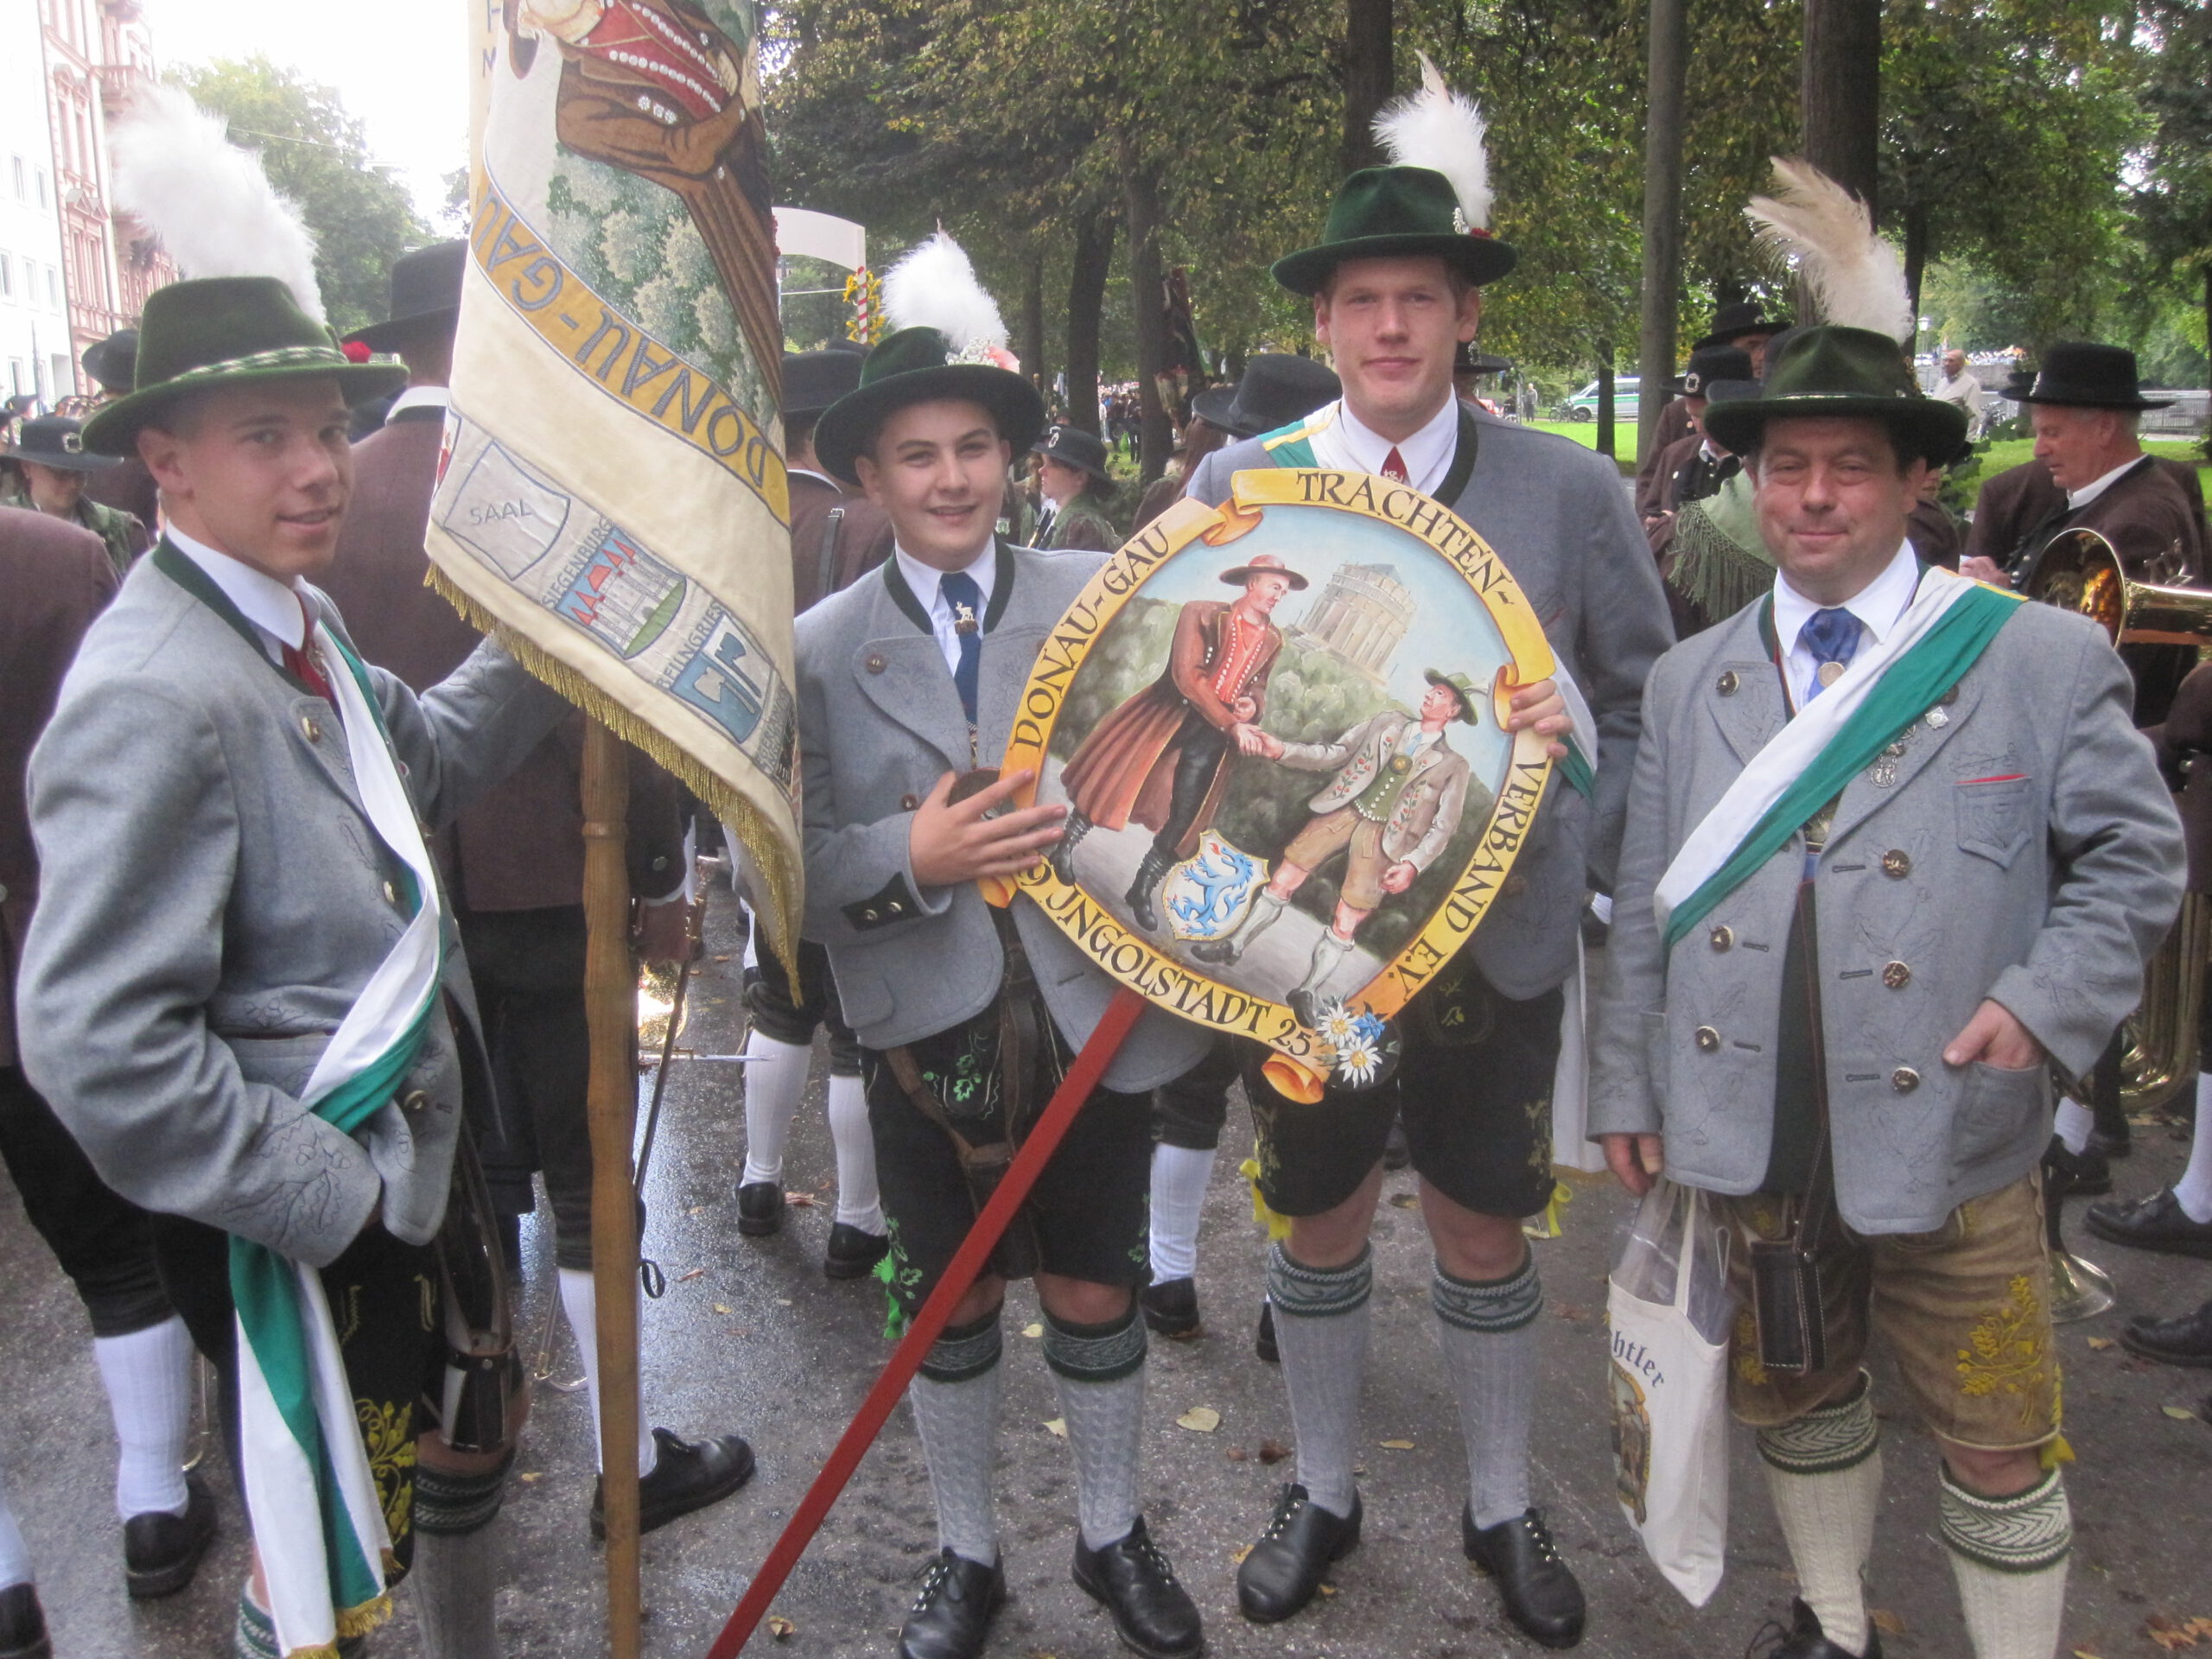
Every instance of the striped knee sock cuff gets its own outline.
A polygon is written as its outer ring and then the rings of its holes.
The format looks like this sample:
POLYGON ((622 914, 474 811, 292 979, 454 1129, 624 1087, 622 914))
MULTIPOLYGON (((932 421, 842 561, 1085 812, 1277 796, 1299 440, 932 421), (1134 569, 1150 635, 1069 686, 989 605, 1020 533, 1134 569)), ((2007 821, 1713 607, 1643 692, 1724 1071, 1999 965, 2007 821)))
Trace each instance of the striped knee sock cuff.
POLYGON ((414 1474, 413 1523, 417 1533, 456 1537, 478 1531, 495 1519, 502 1506, 506 1479, 514 1460, 512 1450, 496 1470, 480 1473, 458 1473, 418 1463, 414 1474))
POLYGON ((1433 1267, 1431 1287, 1432 1305, 1438 1317, 1448 1326, 1465 1331, 1494 1334, 1508 1333, 1529 1325, 1541 1311, 1544 1298, 1532 1252, 1516 1272, 1501 1280, 1473 1282, 1452 1276, 1439 1263, 1433 1267))
POLYGON ((1147 1348, 1146 1328, 1135 1304, 1121 1320, 1093 1325, 1062 1323, 1047 1312, 1044 1319, 1043 1355, 1052 1372, 1071 1382, 1098 1383, 1113 1382, 1134 1374, 1145 1362, 1147 1348))
POLYGON ((2053 1469, 2028 1491, 2006 1497, 1986 1497, 1961 1487, 1945 1468, 1941 1477, 1941 1529, 1945 1544, 1960 1557, 1994 1571, 2031 1574, 2054 1567, 2069 1554, 2073 1534, 2069 1505, 2058 1470, 2053 1469))
POLYGON ((969 1325, 947 1327, 918 1368, 921 1375, 931 1381, 944 1383, 962 1382, 983 1375, 999 1363, 1002 1347, 999 1310, 995 1310, 969 1325))
POLYGON ((1371 1249, 1364 1249, 1356 1260, 1338 1268, 1313 1268, 1294 1262, 1280 1241, 1270 1249, 1266 1275, 1268 1294, 1278 1317, 1315 1318, 1349 1314, 1368 1303, 1372 1289, 1371 1249))
POLYGON ((1762 1459, 1770 1465, 1786 1473, 1810 1476, 1847 1470, 1872 1456, 1878 1446, 1878 1428, 1871 1398, 1870 1378, 1862 1371, 1856 1391, 1844 1402, 1819 1408, 1786 1423, 1758 1429, 1754 1439, 1762 1459))

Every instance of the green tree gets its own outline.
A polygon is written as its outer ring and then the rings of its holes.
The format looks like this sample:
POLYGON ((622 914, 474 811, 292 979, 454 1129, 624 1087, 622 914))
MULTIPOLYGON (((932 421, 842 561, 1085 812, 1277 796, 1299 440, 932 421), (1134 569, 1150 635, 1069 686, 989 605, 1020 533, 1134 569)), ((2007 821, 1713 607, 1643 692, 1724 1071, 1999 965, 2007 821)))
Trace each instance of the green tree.
POLYGON ((329 321, 342 333, 382 318, 388 308, 390 266, 399 255, 432 238, 392 170, 374 163, 360 121, 346 113, 336 92, 258 55, 243 60, 222 60, 179 69, 171 76, 203 107, 226 120, 232 142, 260 151, 264 169, 276 189, 296 204, 316 244, 316 276, 329 321))

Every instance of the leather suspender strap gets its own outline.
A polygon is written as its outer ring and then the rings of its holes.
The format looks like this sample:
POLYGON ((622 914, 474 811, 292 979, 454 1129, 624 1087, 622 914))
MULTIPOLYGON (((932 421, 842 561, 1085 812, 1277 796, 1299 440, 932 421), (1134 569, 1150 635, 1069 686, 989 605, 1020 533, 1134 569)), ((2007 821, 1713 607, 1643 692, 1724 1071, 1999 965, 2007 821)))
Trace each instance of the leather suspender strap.
POLYGON ((817 597, 825 598, 837 590, 837 553, 842 523, 848 511, 842 505, 830 508, 825 516, 818 556, 817 597))

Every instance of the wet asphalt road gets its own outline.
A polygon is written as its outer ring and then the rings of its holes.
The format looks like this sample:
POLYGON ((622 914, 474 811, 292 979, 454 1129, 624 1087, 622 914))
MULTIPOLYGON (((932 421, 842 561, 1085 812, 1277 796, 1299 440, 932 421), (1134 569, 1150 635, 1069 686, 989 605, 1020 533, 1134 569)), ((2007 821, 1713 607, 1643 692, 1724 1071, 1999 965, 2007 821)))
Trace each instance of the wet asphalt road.
MULTIPOLYGON (((1200 1255, 1206 1338, 1154 1344, 1144 1497, 1151 1523, 1201 1605, 1216 1656, 1424 1656, 1448 1659, 1539 1651, 1502 1620, 1494 1593, 1459 1557, 1456 1518, 1465 1483, 1455 1414, 1432 1334, 1426 1253, 1408 1175, 1391 1176, 1377 1233, 1375 1345, 1364 1415, 1366 1541, 1337 1572, 1334 1594, 1282 1627, 1246 1625, 1234 1611, 1234 1555, 1262 1526, 1287 1466, 1261 1462, 1262 1443, 1291 1440, 1281 1377, 1251 1354, 1262 1249, 1235 1165, 1249 1133, 1239 1104, 1217 1171, 1200 1255), (1202 1404, 1221 1414, 1211 1434, 1176 1427, 1176 1416, 1202 1404)), ((758 1448, 761 1472, 734 1499, 645 1539, 646 1651, 659 1659, 702 1655, 886 1356, 883 1297, 871 1281, 833 1287, 820 1273, 832 1167, 817 1075, 791 1141, 785 1185, 823 1195, 770 1241, 739 1237, 732 1190, 743 1143, 739 1066, 680 1058, 652 1174, 645 1247, 670 1282, 645 1315, 644 1375, 648 1419, 690 1433, 743 1431, 758 1448)), ((226 1655, 245 1543, 221 1463, 225 1533, 192 1589, 162 1604, 130 1604, 122 1591, 110 1429, 79 1307, 10 1192, 0 1199, 0 1336, 10 1386, 0 1403, 0 1465, 34 1554, 60 1659, 226 1655)), ((2121 1308, 2061 1332, 2078 1538, 2065 1652, 2155 1656, 2145 1618, 2212 1616, 2212 1427, 2166 1414, 2202 1399, 2212 1373, 2131 1365, 2121 1349, 2092 1350, 2133 1310, 2178 1311, 2212 1294, 2212 1266, 2097 1246, 2089 1250, 2120 1281, 2121 1308)), ((1693 1611, 1647 1567, 1613 1500, 1604 1405, 1603 1273, 1626 1201, 1604 1182, 1581 1185, 1560 1239, 1538 1246, 1548 1296, 1535 1484, 1592 1607, 1583 1652, 1601 1659, 1732 1656, 1789 1595, 1789 1571, 1746 1436, 1732 1441, 1734 1515, 1728 1576, 1707 1608, 1693 1611)), ((604 1652, 599 1555, 588 1539, 591 1446, 582 1395, 554 1388, 578 1373, 566 1328, 558 1326, 550 1382, 540 1386, 499 1535, 508 1577, 499 1607, 507 1655, 569 1659, 604 1652)), ((919 1448, 902 1408, 775 1605, 795 1632, 749 1650, 800 1656, 885 1655, 935 1541, 919 1448)), ((1068 1581, 1074 1503, 1066 1447, 1043 1427, 1057 1413, 1042 1357, 1018 1334, 1036 1313, 1020 1287, 1009 1305, 1007 1406, 999 1476, 1006 1560, 1016 1596, 995 1629, 993 1659, 1099 1659, 1119 1651, 1106 1618, 1068 1581)), ((1885 1421, 1888 1481, 1871 1581, 1891 1656, 1957 1656, 1967 1650, 1936 1522, 1933 1451, 1915 1422, 1893 1414, 1885 1421)), ((743 1037, 734 911, 724 893, 714 907, 684 1048, 733 1053, 743 1037)), ((2148 1190, 2177 1172, 2183 1143, 2159 1127, 2117 1171, 2123 1195, 2148 1190)), ((550 1238, 526 1226, 525 1341, 534 1346, 551 1277, 550 1238)), ((403 1590, 400 1617, 371 1644, 379 1656, 416 1652, 403 1590)))

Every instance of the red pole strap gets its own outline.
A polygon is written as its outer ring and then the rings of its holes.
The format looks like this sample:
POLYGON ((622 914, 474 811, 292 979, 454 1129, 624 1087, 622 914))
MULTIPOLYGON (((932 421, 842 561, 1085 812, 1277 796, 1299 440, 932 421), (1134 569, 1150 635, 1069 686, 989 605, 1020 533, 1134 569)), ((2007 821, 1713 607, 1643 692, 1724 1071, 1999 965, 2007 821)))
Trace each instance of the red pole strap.
POLYGON ((928 1353, 983 1268, 1006 1229, 1146 1006, 1145 999, 1126 988, 1117 988, 1103 1016, 962 1243, 708 1653, 707 1659, 736 1659, 928 1353))

